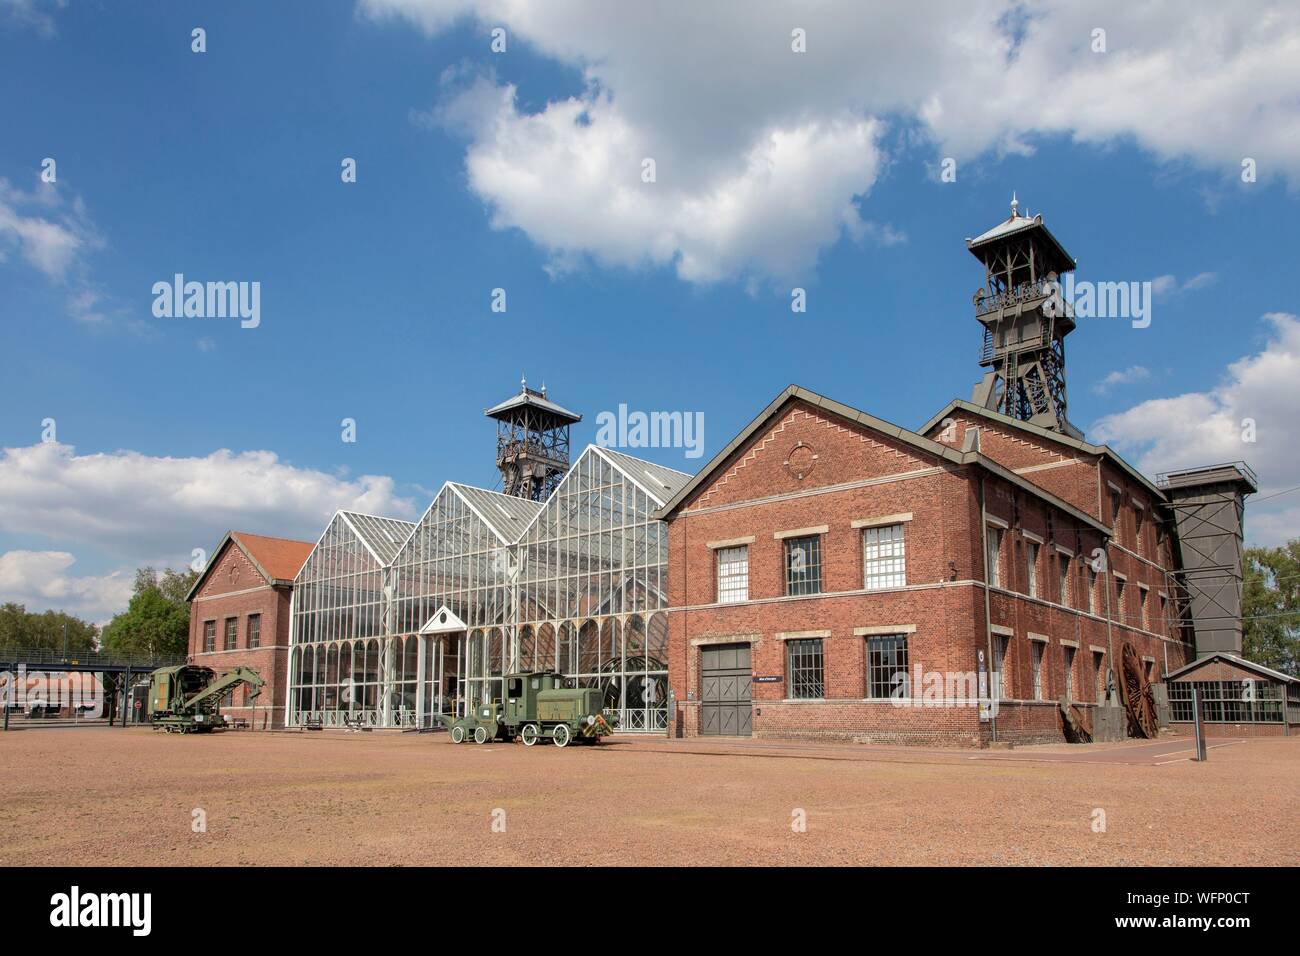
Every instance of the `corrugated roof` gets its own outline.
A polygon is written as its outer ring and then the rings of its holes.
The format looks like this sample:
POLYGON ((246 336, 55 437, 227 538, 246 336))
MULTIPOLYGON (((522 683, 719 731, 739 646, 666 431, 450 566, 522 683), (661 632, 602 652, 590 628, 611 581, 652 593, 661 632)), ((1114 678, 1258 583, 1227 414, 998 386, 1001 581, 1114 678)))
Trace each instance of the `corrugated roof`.
POLYGON ((382 565, 386 566, 390 564, 416 525, 404 520, 345 511, 340 513, 367 547, 382 565))
POLYGON ((1015 233, 1033 226, 1040 221, 1039 217, 1033 217, 1015 215, 1000 223, 973 239, 968 240, 968 246, 975 246, 991 240, 1015 233))
POLYGON ((245 532, 233 531, 229 533, 272 579, 293 581, 315 545, 310 542, 257 535, 245 532))
POLYGON ((495 417, 503 412, 526 405, 531 405, 574 422, 581 421, 581 416, 549 400, 537 392, 525 387, 525 390, 501 403, 486 410, 485 415, 495 417))
POLYGON ((628 474, 659 502, 661 506, 666 503, 692 479, 692 475, 646 461, 602 447, 598 451, 608 457, 614 465, 628 474))
POLYGON ((508 543, 515 543, 543 506, 545 502, 538 502, 464 484, 448 482, 456 491, 490 526, 502 540, 508 543))

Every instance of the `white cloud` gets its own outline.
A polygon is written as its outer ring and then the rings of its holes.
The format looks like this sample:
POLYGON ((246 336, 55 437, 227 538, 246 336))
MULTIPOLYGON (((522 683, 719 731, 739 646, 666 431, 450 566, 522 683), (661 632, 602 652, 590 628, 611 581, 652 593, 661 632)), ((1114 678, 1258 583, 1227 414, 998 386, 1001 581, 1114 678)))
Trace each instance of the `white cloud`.
MULTIPOLYGON (((1228 461, 1244 460, 1256 470, 1260 481, 1260 497, 1300 485, 1300 399, 1296 385, 1300 382, 1300 319, 1288 313, 1269 313, 1264 318, 1270 329, 1262 350, 1231 363, 1220 383, 1205 391, 1145 401, 1123 412, 1101 418, 1095 424, 1089 437, 1112 444, 1118 451, 1136 456, 1136 463, 1147 474, 1228 461), (1254 442, 1242 440, 1249 436, 1252 422, 1254 442)), ((1247 504, 1247 524, 1250 538, 1265 543, 1277 543, 1300 535, 1300 501, 1295 494, 1247 504)))
POLYGON ((134 581, 133 571, 123 569, 99 576, 79 576, 68 573, 76 561, 72 554, 64 551, 40 551, 14 550, 0 554, 0 600, 22 604, 30 611, 37 612, 53 609, 84 617, 96 623, 104 623, 116 613, 124 609, 132 594, 134 581))
POLYGON ((54 18, 48 10, 65 8, 67 0, 0 0, 0 10, 15 22, 32 28, 42 35, 51 36, 56 32, 54 18))
POLYGON ((80 455, 68 444, 44 443, 0 451, 0 532, 36 536, 80 549, 92 548, 117 557, 131 564, 166 563, 175 568, 189 564, 194 548, 211 549, 224 531, 232 529, 315 541, 335 510, 347 509, 411 519, 416 513, 416 502, 396 495, 390 477, 365 475, 349 481, 316 470, 293 467, 268 451, 231 452, 223 449, 201 458, 150 457, 133 451, 80 455))
POLYGON ((1151 280, 1153 293, 1161 296, 1200 290, 1211 286, 1217 282, 1218 276, 1217 272, 1208 271, 1197 274, 1181 283, 1173 274, 1162 275, 1151 280))
POLYGON ((22 258, 52 279, 63 279, 80 252, 95 241, 81 206, 64 207, 51 186, 43 186, 35 193, 26 193, 11 187, 7 180, 0 179, 0 242, 17 248, 22 258), (53 219, 46 219, 42 213, 52 214, 53 219))
POLYGON ((497 228, 520 228, 552 255, 552 270, 570 268, 587 257, 609 264, 673 263, 683 279, 707 281, 755 270, 783 278, 807 269, 819 251, 847 234, 888 229, 863 225, 862 201, 885 166, 885 135, 894 128, 963 163, 981 156, 1031 152, 1037 139, 1055 134, 1093 145, 1130 140, 1160 161, 1188 161, 1235 182, 1244 156, 1256 159, 1263 179, 1281 176, 1300 183, 1300 8, 1288 4, 1188 5, 1169 0, 1137 4, 1122 0, 1084 5, 1055 0, 1027 6, 1006 0, 896 4, 829 2, 798 8, 774 0, 696 4, 612 4, 598 0, 477 0, 359 0, 358 10, 374 19, 406 21, 433 35, 464 19, 478 25, 488 63, 488 28, 505 26, 511 51, 522 43, 583 75, 583 93, 523 109, 515 87, 484 78, 444 98, 436 115, 466 132, 468 185, 485 201, 497 228), (658 182, 640 183, 641 160, 656 159, 658 182), (807 30, 807 53, 791 53, 790 31, 807 30), (1106 28, 1108 53, 1091 51, 1092 30, 1106 28))
POLYGON ((1092 387, 1095 393, 1104 394, 1117 385, 1130 384, 1148 379, 1151 373, 1145 366, 1132 366, 1126 369, 1112 371, 1092 387))
POLYGON ((32 193, 11 187, 7 180, 0 178, 0 262, 7 260, 6 249, 17 250, 19 257, 50 280, 66 288, 66 306, 68 314, 79 321, 93 323, 105 322, 105 297, 89 278, 85 255, 88 250, 100 248, 103 244, 80 198, 66 199, 55 184, 40 183, 32 193))

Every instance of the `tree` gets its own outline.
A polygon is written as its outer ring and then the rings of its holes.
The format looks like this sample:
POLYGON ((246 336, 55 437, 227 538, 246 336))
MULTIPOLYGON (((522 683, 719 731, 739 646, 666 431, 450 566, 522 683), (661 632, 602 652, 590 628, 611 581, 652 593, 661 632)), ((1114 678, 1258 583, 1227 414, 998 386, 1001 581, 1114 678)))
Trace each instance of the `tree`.
POLYGON ((26 650, 45 650, 62 654, 65 648, 70 655, 95 649, 98 636, 98 627, 65 612, 49 610, 39 614, 27 611, 23 605, 10 602, 0 606, 0 646, 26 650))
POLYGON ((142 568, 137 571, 133 595, 126 611, 115 616, 103 630, 104 647, 114 652, 145 654, 152 656, 183 656, 187 651, 189 628, 189 607, 185 597, 197 576, 197 572, 164 570, 161 576, 152 568, 142 568))
POLYGON ((1273 548, 1250 548, 1244 555, 1243 617, 1243 654, 1248 659, 1288 674, 1300 675, 1300 539, 1293 539, 1284 546, 1273 548))

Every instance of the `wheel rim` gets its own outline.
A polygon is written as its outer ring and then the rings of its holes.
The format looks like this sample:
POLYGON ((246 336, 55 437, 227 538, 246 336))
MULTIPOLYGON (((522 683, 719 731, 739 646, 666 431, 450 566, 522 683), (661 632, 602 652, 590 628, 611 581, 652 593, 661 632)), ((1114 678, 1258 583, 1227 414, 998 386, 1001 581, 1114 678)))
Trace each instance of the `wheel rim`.
POLYGON ((532 746, 537 742, 538 732, 535 725, 529 724, 521 730, 521 737, 525 746, 532 746))
POLYGON ((465 734, 464 727, 457 726, 452 728, 451 737, 453 743, 459 743, 463 742, 465 734))
POLYGON ((487 743, 488 735, 485 727, 480 726, 475 729, 474 736, 475 742, 479 744, 487 743))
POLYGON ((569 728, 564 724, 560 724, 555 728, 553 738, 554 744, 558 747, 562 747, 566 746, 570 738, 569 728))

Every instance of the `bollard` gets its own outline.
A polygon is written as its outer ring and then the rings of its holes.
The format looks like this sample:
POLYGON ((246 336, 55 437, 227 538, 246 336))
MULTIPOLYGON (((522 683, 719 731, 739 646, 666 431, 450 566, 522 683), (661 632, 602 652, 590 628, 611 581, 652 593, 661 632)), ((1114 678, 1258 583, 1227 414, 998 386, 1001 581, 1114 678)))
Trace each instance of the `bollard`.
POLYGON ((1201 691, 1197 688, 1193 688, 1194 730, 1195 735, 1196 755, 1193 759, 1203 763, 1207 758, 1201 714, 1201 691))

